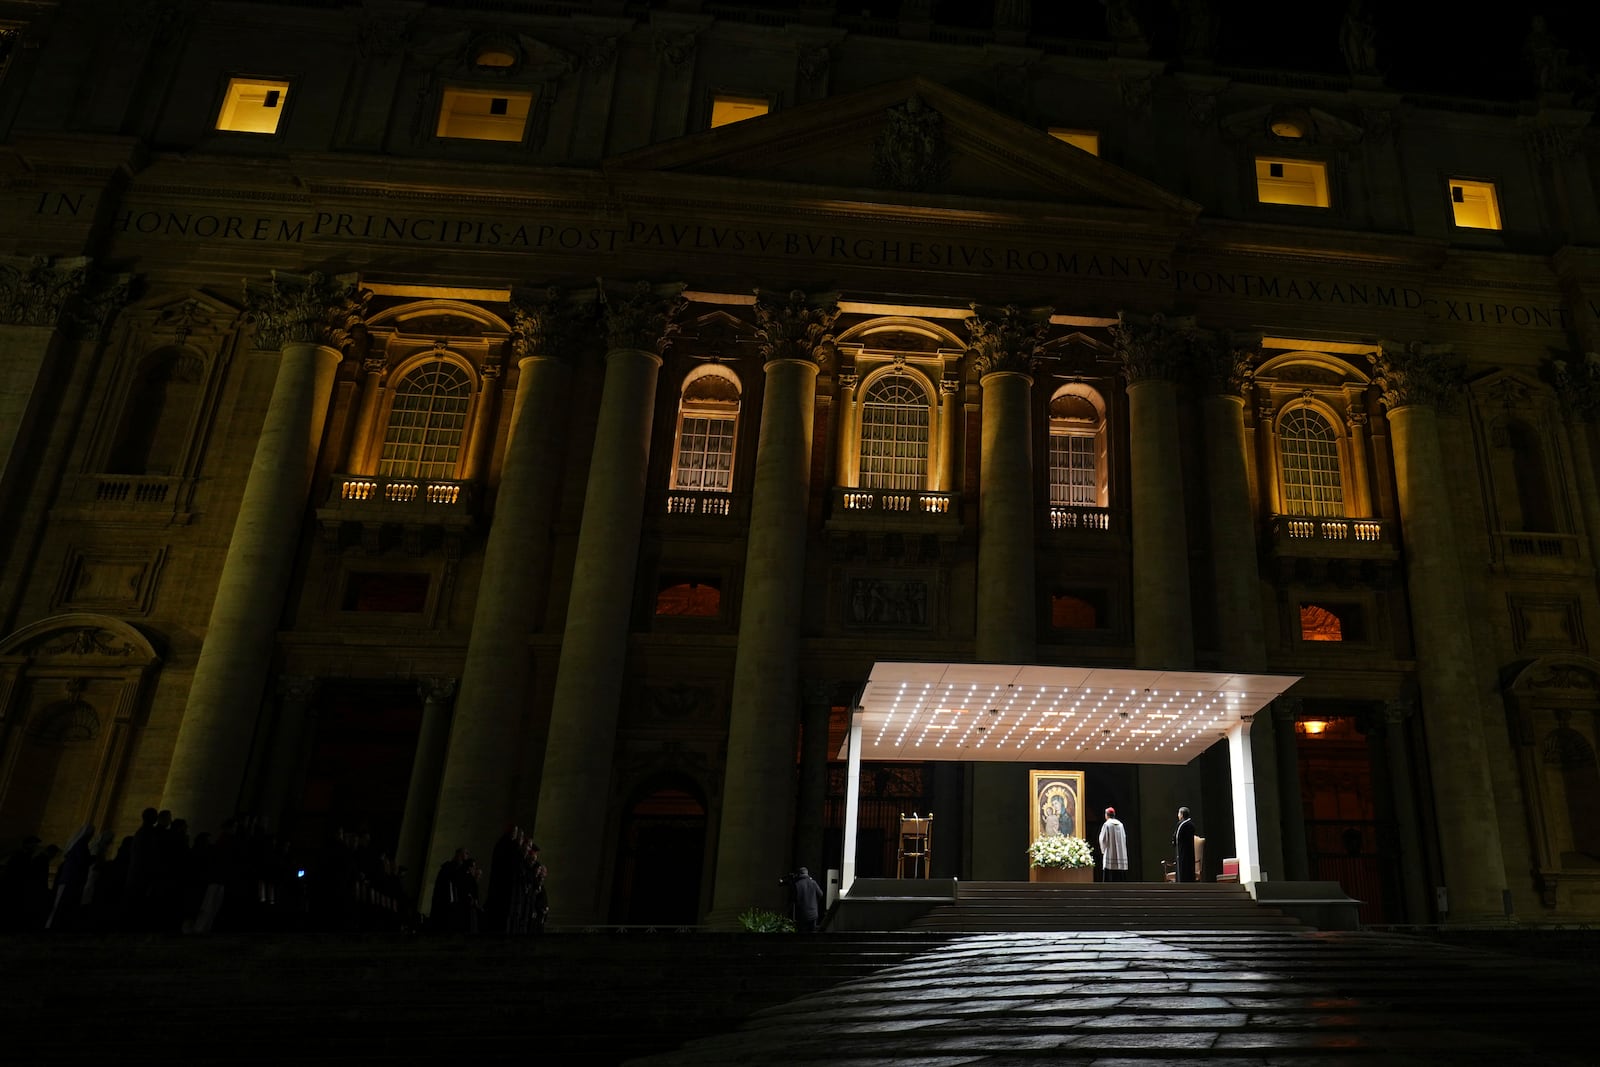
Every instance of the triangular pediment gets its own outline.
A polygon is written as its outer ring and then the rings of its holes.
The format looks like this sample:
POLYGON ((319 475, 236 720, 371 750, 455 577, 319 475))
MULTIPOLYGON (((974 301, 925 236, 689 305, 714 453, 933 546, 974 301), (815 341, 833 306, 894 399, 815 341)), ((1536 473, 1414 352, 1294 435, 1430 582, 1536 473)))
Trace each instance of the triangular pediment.
POLYGON ((937 83, 916 76, 695 134, 614 157, 604 165, 608 174, 621 181, 635 175, 670 183, 675 175, 700 179, 715 177, 784 185, 795 192, 831 190, 845 200, 925 204, 931 198, 948 207, 951 198, 990 202, 1046 203, 1087 213, 1159 213, 1178 223, 1196 217, 1201 207, 1161 187, 937 83))

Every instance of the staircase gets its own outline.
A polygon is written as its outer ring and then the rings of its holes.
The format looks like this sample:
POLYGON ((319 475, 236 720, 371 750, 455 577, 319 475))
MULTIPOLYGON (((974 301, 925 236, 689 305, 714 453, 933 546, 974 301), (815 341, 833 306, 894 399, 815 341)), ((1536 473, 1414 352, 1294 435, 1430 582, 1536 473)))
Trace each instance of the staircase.
POLYGON ((1191 930, 1262 931, 1305 929, 1302 923, 1278 910, 1258 904, 1242 885, 1226 883, 1112 883, 1044 884, 1009 882, 957 882, 955 902, 938 905, 910 923, 906 929, 945 932, 1191 930))

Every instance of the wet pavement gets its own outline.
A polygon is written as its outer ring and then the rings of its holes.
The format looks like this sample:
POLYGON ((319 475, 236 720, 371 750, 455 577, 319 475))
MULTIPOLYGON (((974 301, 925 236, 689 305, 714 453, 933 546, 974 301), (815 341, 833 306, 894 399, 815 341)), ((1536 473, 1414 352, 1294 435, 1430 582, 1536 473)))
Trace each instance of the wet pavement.
POLYGON ((982 934, 956 938, 872 975, 757 1012, 736 1032, 691 1042, 675 1052, 628 1061, 640 1067, 711 1067, 750 1064, 927 1067, 1006 1067, 1013 1064, 1088 1064, 1111 1067, 1158 1063, 1315 1067, 1325 1064, 1494 1064, 1571 1067, 1600 1065, 1600 1045, 1592 1020, 1598 990, 1593 969, 1566 962, 1537 961, 1395 935, 1369 933, 1144 931, 982 934))

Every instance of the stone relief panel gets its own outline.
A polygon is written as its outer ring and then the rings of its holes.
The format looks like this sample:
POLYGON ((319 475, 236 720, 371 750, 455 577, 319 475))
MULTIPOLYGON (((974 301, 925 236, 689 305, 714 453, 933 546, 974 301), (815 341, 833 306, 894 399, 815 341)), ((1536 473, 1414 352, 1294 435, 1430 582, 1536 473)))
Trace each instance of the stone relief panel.
POLYGON ((75 547, 69 550, 55 599, 55 607, 83 610, 106 610, 121 615, 147 615, 151 609, 160 573, 167 554, 167 547, 137 548, 75 547))
POLYGON ((1574 598, 1535 597, 1510 594, 1508 600, 1514 642, 1518 652, 1552 651, 1587 651, 1587 643, 1583 628, 1581 605, 1574 598))
POLYGON ((843 609, 843 623, 852 628, 883 630, 932 630, 936 613, 933 601, 934 584, 929 576, 872 576, 852 575, 845 578, 843 609))

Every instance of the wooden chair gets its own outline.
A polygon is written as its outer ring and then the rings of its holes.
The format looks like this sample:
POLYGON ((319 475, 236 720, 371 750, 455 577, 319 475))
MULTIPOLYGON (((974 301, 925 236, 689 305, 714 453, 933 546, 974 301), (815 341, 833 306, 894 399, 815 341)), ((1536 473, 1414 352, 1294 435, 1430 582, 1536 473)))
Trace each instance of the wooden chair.
POLYGON ((907 878, 906 869, 909 862, 912 878, 919 877, 928 878, 931 859, 931 823, 933 812, 923 817, 914 812, 909 816, 902 813, 900 817, 900 832, 897 868, 897 878, 907 878))
MULTIPOLYGON (((1200 881, 1203 868, 1203 862, 1205 838, 1197 835, 1194 838, 1194 852, 1195 862, 1194 881, 1200 881)), ((1161 864, 1164 871, 1164 880, 1168 882, 1176 882, 1176 860, 1162 860, 1161 864)))

